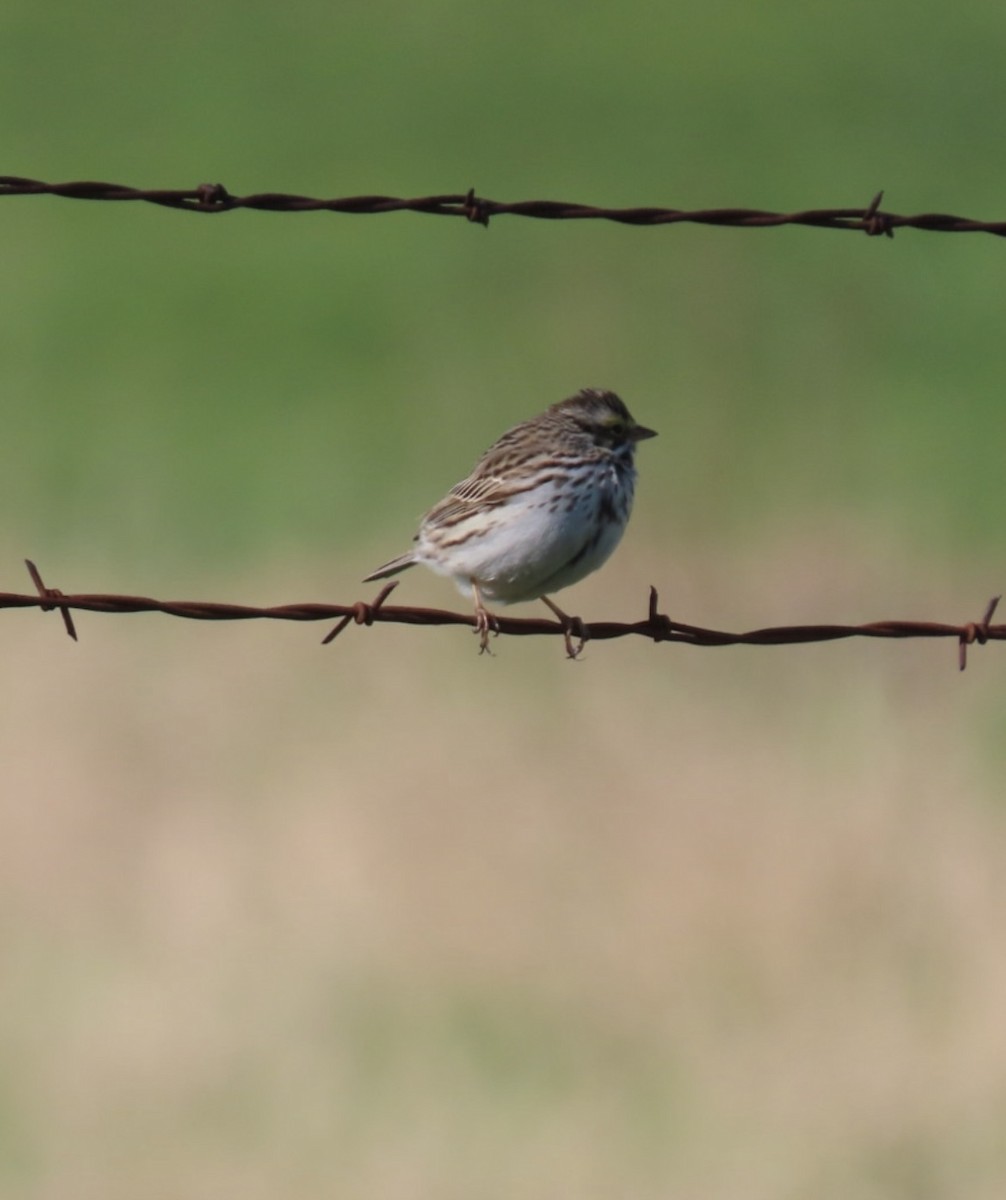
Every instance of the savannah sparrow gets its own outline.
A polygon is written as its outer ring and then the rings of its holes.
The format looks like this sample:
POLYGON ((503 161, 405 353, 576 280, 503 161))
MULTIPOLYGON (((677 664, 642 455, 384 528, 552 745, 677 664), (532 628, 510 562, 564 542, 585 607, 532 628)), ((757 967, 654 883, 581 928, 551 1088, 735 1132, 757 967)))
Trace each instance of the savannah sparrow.
POLYGON ((620 398, 609 390, 585 389, 504 433, 480 458, 471 473, 426 514, 415 537, 415 548, 378 568, 364 582, 385 578, 419 563, 453 579, 461 592, 474 600, 481 650, 486 651, 492 618, 484 602, 511 603, 542 599, 562 622, 569 655, 574 656, 569 630, 577 625, 546 594, 574 584, 600 567, 612 553, 626 528, 632 506, 635 480, 634 453, 637 441, 655 436, 655 432, 636 423, 620 398))

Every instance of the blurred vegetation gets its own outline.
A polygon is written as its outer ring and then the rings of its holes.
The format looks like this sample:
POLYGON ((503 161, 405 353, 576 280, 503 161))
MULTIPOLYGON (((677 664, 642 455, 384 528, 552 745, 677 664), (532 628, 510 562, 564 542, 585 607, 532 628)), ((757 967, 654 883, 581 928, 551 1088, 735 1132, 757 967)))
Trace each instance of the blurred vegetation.
MULTIPOLYGON (((960 680, 949 647, 844 645, 758 652, 598 645, 573 667, 549 644, 506 642, 488 662, 459 631, 354 630, 322 653, 319 630, 188 626, 158 618, 87 618, 71 648, 52 618, 19 612, 2 619, 6 673, 0 715, 0 1192, 13 1197, 257 1196, 506 1197, 1001 1197, 1005 1178, 1002 925, 1006 911, 1000 654, 977 649, 960 680)), ((505 427, 584 385, 612 386, 661 438, 643 447, 637 516, 614 565, 577 591, 572 610, 627 618, 652 580, 675 616, 712 625, 890 617, 975 618, 1004 581, 1001 242, 988 236, 901 232, 892 240, 813 230, 644 229, 499 218, 488 230, 427 216, 186 215, 142 205, 0 199, 1 553, 4 590, 25 589, 24 554, 65 589, 172 592, 256 602, 356 597, 359 577, 407 544, 417 517, 505 427)), ((741 4, 580 6, 531 4, 103 3, 9 0, 0 13, 0 172, 43 178, 337 195, 452 192, 623 205, 802 207, 865 205, 883 187, 887 209, 1004 218, 1002 6, 741 4)), ((452 603, 443 581, 409 578, 409 600, 452 603)))
MULTIPOLYGON (((998 314, 997 242, 985 236, 901 234, 892 242, 823 231, 645 230, 500 219, 488 231, 430 217, 236 214, 205 218, 134 206, 9 198, 1 228, 6 436, 0 449, 6 533, 22 546, 131 562, 208 555, 241 564, 275 546, 329 554, 380 528, 392 542, 507 424, 588 383, 614 387, 667 438, 645 464, 645 491, 675 540, 762 531, 788 511, 840 508, 936 551, 1002 549, 998 314)), ((995 218, 1003 195, 996 31, 1006 20, 991 4, 967 23, 940 6, 850 6, 796 16, 790 5, 712 5, 686 19, 642 5, 589 12, 442 3, 375 11, 363 5, 165 5, 152 14, 126 4, 60 9, 13 3, 1 19, 0 76, 6 171, 46 178, 102 178, 140 185, 185 186, 218 178, 233 190, 414 194, 477 187, 484 195, 622 204, 808 206, 864 204, 882 186, 893 211, 944 210, 995 218)))

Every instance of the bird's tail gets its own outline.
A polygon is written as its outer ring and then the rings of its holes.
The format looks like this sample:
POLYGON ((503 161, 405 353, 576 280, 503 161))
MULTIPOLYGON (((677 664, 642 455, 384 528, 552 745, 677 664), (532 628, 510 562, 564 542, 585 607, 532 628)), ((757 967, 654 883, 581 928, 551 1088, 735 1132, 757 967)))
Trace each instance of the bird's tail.
POLYGON ((369 582, 389 577, 399 573, 415 565, 414 552, 410 551, 386 563, 364 578, 363 582, 369 582))

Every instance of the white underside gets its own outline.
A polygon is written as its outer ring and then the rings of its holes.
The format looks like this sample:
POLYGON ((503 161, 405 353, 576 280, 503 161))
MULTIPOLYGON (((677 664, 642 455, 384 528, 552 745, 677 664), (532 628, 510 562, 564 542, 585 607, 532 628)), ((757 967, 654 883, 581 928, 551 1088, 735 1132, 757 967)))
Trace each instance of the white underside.
POLYGON ((611 555, 621 538, 631 508, 633 479, 623 477, 618 487, 613 468, 611 492, 621 492, 625 506, 624 521, 605 521, 596 542, 590 546, 598 526, 597 515, 603 495, 597 490, 585 490, 578 495, 576 508, 566 513, 566 499, 550 512, 555 497, 552 488, 519 495, 507 504, 488 510, 482 517, 481 533, 450 549, 450 569, 437 560, 439 556, 427 541, 427 528, 420 528, 414 558, 435 572, 452 577, 461 592, 471 597, 473 579, 485 601, 507 604, 537 599, 572 585, 600 567, 611 555))

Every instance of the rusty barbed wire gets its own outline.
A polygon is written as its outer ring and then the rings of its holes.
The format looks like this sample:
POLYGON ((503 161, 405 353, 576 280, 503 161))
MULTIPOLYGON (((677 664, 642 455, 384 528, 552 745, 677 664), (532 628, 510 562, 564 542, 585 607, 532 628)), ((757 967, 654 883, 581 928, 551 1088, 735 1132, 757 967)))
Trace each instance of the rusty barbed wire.
MULTIPOLYGON (((650 586, 646 616, 636 622, 586 621, 571 616, 566 623, 545 618, 494 616, 493 631, 496 635, 519 636, 556 635, 564 637, 568 657, 577 658, 585 643, 638 635, 657 643, 669 642, 706 647, 736 645, 795 645, 860 637, 885 639, 948 638, 957 641, 959 670, 966 669, 968 646, 1006 640, 1006 624, 990 624, 1001 597, 992 597, 981 619, 958 624, 911 620, 888 620, 858 625, 819 624, 772 627, 738 633, 704 628, 676 621, 660 611, 657 589, 650 586), (571 636, 580 639, 580 647, 572 647, 571 636)), ((188 619, 214 621, 260 619, 300 621, 338 621, 321 643, 327 645, 351 624, 368 626, 379 623, 425 626, 461 625, 475 629, 475 614, 406 606, 391 606, 385 603, 399 582, 386 583, 371 601, 357 601, 349 605, 309 602, 264 607, 206 601, 163 601, 141 596, 102 594, 68 594, 45 585, 33 561, 24 560, 37 590, 37 594, 0 593, 0 609, 38 608, 45 612, 59 609, 69 637, 78 640, 70 610, 120 614, 155 612, 188 619)))
POLYGON ((866 207, 813 209, 784 213, 737 207, 688 210, 651 206, 611 207, 547 200, 503 202, 479 196, 474 190, 414 198, 366 195, 326 199, 276 192, 235 195, 221 183, 204 183, 188 189, 140 188, 99 181, 48 182, 17 176, 0 176, 0 196, 47 195, 91 201, 138 201, 200 214, 216 214, 242 209, 276 212, 324 211, 351 214, 376 214, 405 211, 461 218, 487 227, 492 217, 510 215, 549 220, 602 220, 637 226, 654 226, 687 223, 744 228, 765 228, 792 225, 864 232, 869 236, 893 236, 896 229, 909 228, 933 232, 979 232, 1006 237, 1006 221, 983 221, 942 213, 900 215, 880 210, 883 192, 878 192, 866 207))

